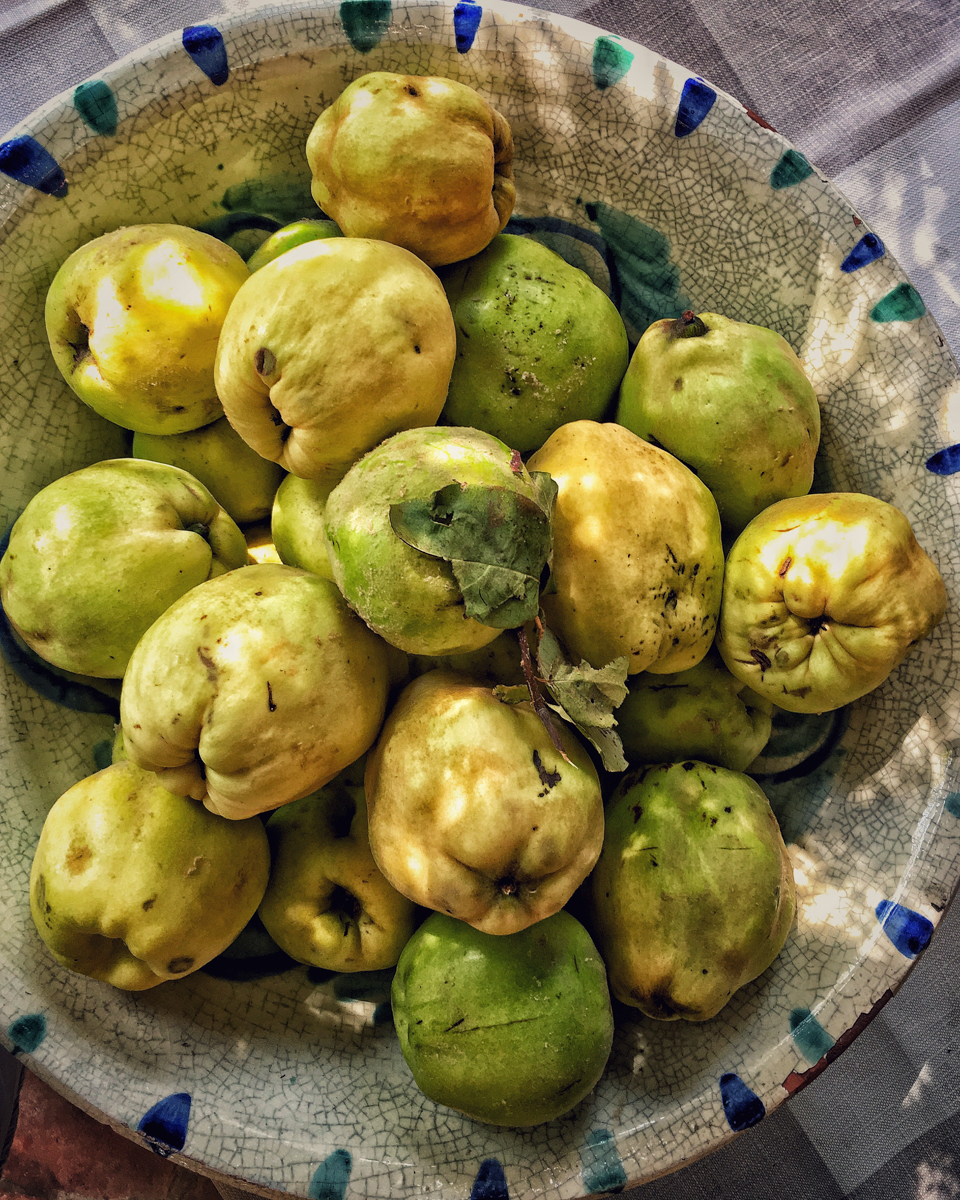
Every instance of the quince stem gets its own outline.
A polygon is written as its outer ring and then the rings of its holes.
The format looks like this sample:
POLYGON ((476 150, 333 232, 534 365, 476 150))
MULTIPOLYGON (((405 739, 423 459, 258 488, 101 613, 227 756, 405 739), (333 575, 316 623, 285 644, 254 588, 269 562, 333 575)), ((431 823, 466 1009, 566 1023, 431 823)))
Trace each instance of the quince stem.
POLYGON ((700 318, 691 310, 685 310, 680 317, 673 322, 672 336, 685 338, 702 336, 708 332, 708 328, 700 318))

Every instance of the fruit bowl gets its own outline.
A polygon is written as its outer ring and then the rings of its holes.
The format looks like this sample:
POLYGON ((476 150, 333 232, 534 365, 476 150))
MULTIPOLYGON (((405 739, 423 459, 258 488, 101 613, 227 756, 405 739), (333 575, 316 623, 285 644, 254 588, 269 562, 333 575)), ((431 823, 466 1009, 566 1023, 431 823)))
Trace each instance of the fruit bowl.
POLYGON ((294 965, 254 926, 204 972, 134 995, 59 969, 34 934, 27 898, 30 861, 46 813, 58 795, 91 771, 113 734, 116 693, 36 669, 4 632, 0 913, 3 929, 0 1039, 70 1099, 133 1138, 202 1172, 296 1195, 421 1196, 573 1197, 618 1189, 679 1167, 750 1127, 824 1068, 903 981, 950 902, 960 876, 960 774, 956 762, 960 494, 951 474, 960 467, 959 371, 916 290, 842 196, 791 145, 731 97, 646 49, 579 22, 494 0, 446 2, 344 0, 343 4, 284 4, 197 24, 155 43, 42 108, 0 144, 0 324, 7 357, 2 386, 2 530, 36 491, 70 470, 130 451, 127 437, 77 401, 57 373, 43 329, 44 294, 59 264, 82 242, 124 224, 173 221, 213 232, 248 254, 266 232, 313 211, 304 146, 315 117, 353 78, 375 69, 450 76, 476 87, 513 125, 518 202, 509 230, 538 239, 584 270, 618 303, 632 341, 656 318, 710 310, 777 329, 799 353, 821 401, 824 428, 814 490, 866 491, 905 512, 948 583, 948 617, 873 694, 830 715, 783 717, 751 772, 770 797, 794 860, 799 918, 777 962, 708 1023, 655 1022, 620 1009, 612 1057, 599 1087, 566 1117, 522 1131, 481 1125, 424 1099, 404 1066, 385 1003, 390 981, 382 975, 339 976, 294 965))

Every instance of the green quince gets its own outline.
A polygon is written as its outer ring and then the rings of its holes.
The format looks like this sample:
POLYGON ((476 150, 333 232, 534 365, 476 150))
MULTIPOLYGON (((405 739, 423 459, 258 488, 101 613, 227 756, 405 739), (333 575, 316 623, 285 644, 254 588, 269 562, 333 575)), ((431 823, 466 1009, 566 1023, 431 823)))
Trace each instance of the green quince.
POLYGON ((75 784, 57 800, 46 817, 34 857, 30 881, 31 914, 42 939, 61 966, 127 990, 142 990, 192 973, 228 947, 252 917, 266 888, 270 866, 267 836, 259 819, 231 823, 208 812, 196 801, 169 793, 154 775, 125 759, 75 784))
POLYGON ((792 867, 774 814, 764 793, 747 775, 693 760, 642 768, 623 777, 607 806, 603 850, 588 884, 589 926, 606 965, 613 995, 656 1020, 706 1021, 718 1013, 737 989, 763 973, 780 953, 792 925, 796 904, 792 867))
POLYGON ((571 266, 550 249, 526 237, 501 233, 478 255, 441 274, 457 327, 457 354, 442 417, 447 424, 484 429, 521 452, 537 450, 560 425, 578 419, 600 420, 608 413, 628 364, 629 348, 624 324, 614 304, 583 271, 571 266))
POLYGON ((569 726, 557 721, 563 752, 557 748, 530 702, 503 703, 491 687, 452 672, 436 670, 419 677, 403 689, 367 759, 365 782, 371 851, 382 873, 396 889, 416 903, 450 915, 488 933, 509 934, 545 918, 561 909, 593 868, 603 839, 603 805, 598 777, 589 755, 569 726))
POLYGON ((267 237, 247 260, 248 270, 252 273, 289 250, 308 242, 320 239, 344 236, 334 222, 328 220, 307 218, 296 221, 284 226, 267 237))
POLYGON ((433 1102, 453 1108, 478 1121, 505 1126, 531 1126, 551 1121, 569 1112, 594 1089, 602 1074, 612 1049, 614 1023, 604 965, 587 931, 570 913, 560 912, 522 931, 501 937, 486 934, 439 912, 428 917, 404 948, 392 985, 391 1004, 401 1050, 420 1090, 433 1102))
POLYGON ((380 239, 407 248, 433 267, 476 255, 503 229, 513 209, 516 194, 512 176, 513 143, 509 123, 470 86, 447 78, 375 71, 354 80, 318 118, 307 140, 306 155, 312 174, 312 194, 320 208, 334 220, 348 237, 380 239))
POLYGON ((212 811, 235 820, 270 810, 315 791, 365 752, 379 732, 386 706, 390 670, 383 643, 350 611, 332 582, 283 564, 261 564, 234 571, 196 587, 168 609, 144 634, 130 659, 121 693, 121 722, 127 754, 142 767, 156 772, 167 789, 200 800, 212 811))
POLYGON ((598 669, 626 655, 629 674, 679 672, 701 661, 713 641, 723 585, 723 554, 716 502, 704 484, 676 458, 616 424, 578 421, 563 426, 527 461, 530 472, 549 472, 558 486, 555 518, 551 583, 540 600, 548 624, 575 657, 598 669))
POLYGON ((199 583, 246 564, 248 551, 241 531, 200 481, 178 467, 135 459, 114 459, 97 463, 62 477, 38 492, 14 525, 0 568, 0 601, 13 628, 30 648, 57 667, 86 676, 121 678, 140 635, 176 600, 199 583))
POLYGON ((291 474, 286 476, 276 492, 271 512, 271 532, 275 549, 280 560, 288 565, 302 568, 333 581, 333 574, 328 554, 324 528, 324 512, 329 495, 336 483, 334 479, 307 480, 291 474))
POLYGON ((900 510, 878 498, 858 493, 828 493, 783 500, 767 508, 745 528, 728 553, 726 583, 716 645, 729 671, 755 692, 791 712, 820 713, 844 706, 878 687, 918 641, 928 636, 945 615, 948 593, 935 563, 919 545, 910 522, 900 510))
POLYGON ((630 678, 628 695, 616 710, 617 730, 630 763, 654 764, 693 758, 743 773, 765 746, 771 734, 773 703, 754 692, 728 671, 713 647, 699 663, 687 670, 667 675, 644 672, 630 678))
POLYGON ((695 471, 715 496, 724 527, 735 534, 767 506, 783 498, 805 495, 810 490, 820 435, 819 401, 795 352, 781 335, 770 329, 707 312, 697 315, 687 311, 680 319, 655 321, 640 338, 622 383, 616 420, 638 435, 668 450, 695 471))
POLYGON ((314 240, 293 248, 251 274, 232 301, 220 334, 215 365, 216 387, 226 415, 241 437, 260 455, 305 478, 339 478, 364 453, 399 430, 435 423, 444 403, 457 344, 453 320, 443 288, 433 271, 409 251, 383 241, 352 237, 314 240))
POLYGON ((394 967, 416 924, 416 906, 385 881, 370 852, 363 786, 349 786, 340 776, 325 787, 274 812, 265 824, 272 854, 270 880, 259 909, 260 920, 274 941, 295 960, 338 973, 394 967))

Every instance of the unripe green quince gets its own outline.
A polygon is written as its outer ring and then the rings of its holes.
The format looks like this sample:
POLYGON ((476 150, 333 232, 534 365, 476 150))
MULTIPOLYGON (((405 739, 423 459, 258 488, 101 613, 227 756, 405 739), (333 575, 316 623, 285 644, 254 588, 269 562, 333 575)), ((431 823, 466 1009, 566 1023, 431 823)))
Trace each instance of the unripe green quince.
POLYGON ((275 493, 285 475, 281 467, 261 456, 244 442, 225 418, 221 418, 199 429, 180 434, 162 435, 138 433, 134 434, 132 450, 134 457, 173 465, 187 471, 207 487, 237 524, 248 524, 262 519, 270 513, 275 493))
POLYGON ((52 281, 46 298, 45 321, 53 359, 75 394, 98 413, 123 428, 158 434, 174 434, 197 428, 222 416, 213 373, 217 342, 226 313, 250 271, 238 253, 214 236, 176 224, 145 224, 121 228, 87 242, 66 259, 52 281))
POLYGON ((767 506, 785 497, 805 495, 810 490, 820 435, 820 415, 818 399, 794 351, 782 336, 770 329, 707 312, 697 316, 690 311, 678 319, 653 322, 639 341, 621 385, 616 420, 634 433, 668 450, 694 470, 714 495, 725 527, 736 533, 767 506))
POLYGON ((289 250, 310 241, 344 236, 334 222, 328 220, 306 218, 289 224, 276 231, 264 240, 247 261, 248 270, 252 273, 289 250))
POLYGON ((717 506, 706 486, 680 461, 617 424, 580 421, 562 426, 528 462, 529 471, 547 471, 559 486, 555 516, 551 588, 546 589, 541 601, 547 623, 574 656, 597 668, 627 655, 630 675, 646 670, 666 674, 692 667, 705 655, 714 637, 723 581, 723 555, 717 506))
POLYGON ((946 587, 936 566, 919 544, 909 521, 899 509, 877 498, 859 493, 828 493, 783 500, 762 511, 743 531, 729 551, 717 646, 729 670, 753 690, 787 711, 809 713, 829 711, 848 704, 878 687, 916 643, 930 634, 946 613, 946 587))
POLYGON ((720 1011, 736 990, 769 968, 786 941, 795 911, 795 888, 791 864, 774 814, 764 793, 748 776, 694 760, 643 768, 624 776, 606 808, 603 851, 588 884, 589 925, 608 970, 611 992, 621 1001, 656 1019, 706 1021, 720 1011))
POLYGON ((381 239, 407 248, 433 267, 476 255, 505 226, 515 203, 515 189, 512 177, 513 144, 509 123, 472 88, 453 79, 376 71, 353 80, 317 120, 307 140, 306 153, 312 174, 312 195, 321 209, 330 215, 348 237, 381 239))
POLYGON ((266 826, 272 857, 270 880, 259 909, 259 916, 271 937, 283 950, 298 961, 327 970, 349 972, 386 969, 395 965, 416 924, 416 906, 386 882, 370 853, 363 787, 349 786, 339 778, 311 795, 282 807, 271 815, 266 826))
POLYGON ((616 710, 617 730, 630 763, 653 764, 693 758, 737 771, 745 771, 767 743, 771 733, 773 705, 768 699, 759 696, 728 671, 714 648, 699 663, 687 670, 667 675, 644 672, 631 678, 628 695, 616 710))
POLYGON ((530 702, 503 703, 490 687, 452 672, 435 670, 413 681, 402 691, 368 757, 365 780, 371 850, 382 873, 396 889, 418 904, 452 915, 488 933, 509 934, 541 920, 562 908, 595 864, 603 836, 602 798, 596 770, 578 737, 562 722, 557 722, 567 759, 560 754, 530 702))
POLYGON ((273 543, 280 560, 288 565, 303 568, 332 581, 333 574, 329 559, 324 529, 324 512, 328 496, 337 482, 333 479, 306 480, 292 474, 286 476, 276 492, 271 512, 271 528, 273 543))
POLYGON ((0 599, 13 628, 36 653, 58 667, 86 676, 121 678, 139 637, 177 599, 199 583, 247 563, 247 548, 241 531, 200 481, 178 467, 131 458, 102 461, 62 477, 38 492, 16 522, 0 566, 0 599))
POLYGON ((443 407, 457 344, 453 320, 442 286, 433 271, 409 251, 382 241, 352 237, 314 240, 287 251, 252 274, 238 292, 223 323, 216 355, 215 380, 224 412, 241 437, 258 453, 302 478, 339 478, 361 455, 398 430, 433 424, 443 407))
POLYGON ((308 572, 280 564, 262 564, 237 570, 191 590, 146 631, 131 657, 121 691, 121 721, 127 753, 140 765, 157 773, 169 790, 196 798, 217 814, 237 819, 273 809, 317 790, 367 750, 381 728, 388 690, 388 664, 383 644, 348 608, 334 585, 308 572))
POLYGON ((209 813, 196 801, 168 793, 153 774, 124 759, 76 784, 60 797, 47 815, 34 857, 30 885, 31 913, 40 936, 61 966, 127 990, 142 990, 194 972, 228 947, 253 915, 266 887, 270 865, 267 837, 259 819, 233 823, 209 813))
POLYGON ((586 274, 543 245, 525 237, 501 233, 478 255, 443 272, 442 278, 457 327, 457 355, 442 416, 448 424, 481 428, 522 452, 537 450, 561 424, 580 419, 600 420, 607 414, 628 364, 629 350, 624 324, 614 304, 586 274))
POLYGON ((522 931, 501 937, 485 934, 441 913, 432 914, 417 930, 402 953, 392 987, 392 1010, 401 1050, 419 1088, 433 1101, 457 1110, 478 1121, 505 1126, 531 1126, 551 1121, 569 1112, 595 1087, 605 1068, 612 1045, 614 1026, 604 964, 584 927, 568 913, 560 912, 522 931))

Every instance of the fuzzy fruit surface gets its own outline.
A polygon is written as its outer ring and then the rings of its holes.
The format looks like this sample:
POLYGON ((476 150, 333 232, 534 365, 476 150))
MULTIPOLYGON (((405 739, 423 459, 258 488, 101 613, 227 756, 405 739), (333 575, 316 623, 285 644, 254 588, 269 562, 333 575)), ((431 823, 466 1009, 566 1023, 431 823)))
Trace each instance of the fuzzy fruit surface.
POLYGON ((305 478, 339 478, 364 453, 399 430, 434 424, 443 406, 457 345, 453 321, 443 288, 433 271, 409 251, 382 241, 353 237, 313 240, 285 252, 250 275, 230 306, 219 340, 215 366, 216 387, 226 415, 241 437, 260 455, 305 478))
POLYGON ((451 1107, 478 1121, 507 1126, 531 1126, 550 1121, 567 1113, 593 1089, 601 1076, 612 1048, 613 1020, 604 965, 584 926, 564 911, 522 931, 501 938, 485 934, 442 914, 431 915, 410 939, 401 956, 392 987, 392 1010, 402 1052, 419 1088, 434 1102, 451 1107))
POLYGON ((513 705, 500 702, 492 688, 452 672, 437 670, 422 676, 404 688, 368 757, 365 779, 371 851, 386 879, 414 902, 458 918, 488 933, 509 935, 560 910, 593 867, 603 840, 603 809, 599 782, 592 761, 572 730, 558 720, 568 762, 555 747, 529 701, 513 705))
POLYGON ((402 540, 391 527, 390 507, 404 500, 425 499, 451 483, 505 488, 531 500, 536 493, 527 468, 517 465, 510 448, 492 436, 474 429, 430 427, 405 431, 385 441, 354 465, 328 497, 323 517, 333 577, 352 608, 386 641, 409 654, 442 655, 459 654, 478 649, 495 639, 501 630, 465 616, 463 597, 451 567, 443 560, 423 553, 402 540))
POLYGON ((746 527, 729 552, 717 647, 731 673, 760 695, 787 711, 806 713, 827 712, 848 704, 878 687, 918 641, 928 636, 943 618, 947 604, 946 588, 937 567, 918 543, 911 524, 899 509, 875 497, 857 493, 825 493, 781 501, 765 510, 746 527))
POLYGON ((241 531, 200 481, 178 467, 134 459, 114 459, 94 464, 55 480, 33 498, 13 527, 8 547, 0 563, 0 601, 14 629, 38 655, 62 669, 97 678, 121 678, 137 641, 156 618, 193 586, 247 563, 247 548, 241 531))
POLYGON ((442 418, 450 424, 483 429, 524 453, 539 448, 560 425, 578 419, 600 420, 608 413, 628 364, 629 350, 624 324, 614 304, 586 275, 546 247, 526 237, 501 233, 478 255, 441 274, 457 328, 457 354, 442 418))
POLYGON ((79 398, 102 416, 125 429, 158 434, 175 434, 200 427, 222 416, 213 373, 217 342, 227 310, 250 271, 239 254, 216 237, 175 224, 146 224, 121 228, 86 243, 67 258, 53 279, 46 298, 45 323, 53 357, 63 377, 79 398))
POLYGON ((167 792, 154 775, 123 759, 74 785, 56 801, 46 818, 33 860, 30 887, 31 914, 40 936, 61 966, 127 990, 141 990, 184 976, 204 965, 229 946, 254 914, 266 887, 271 862, 267 838, 260 820, 229 822, 211 814, 195 801, 167 792))
POLYGON ((631 678, 628 695, 616 711, 617 729, 630 763, 655 764, 693 758, 737 771, 745 771, 767 743, 771 733, 773 703, 758 695, 729 672, 713 648, 701 662, 687 670, 667 675, 644 672, 631 678))
POLYGON ((662 673, 684 670, 702 659, 714 638, 723 582, 723 554, 716 502, 704 484, 674 456, 655 447, 618 424, 577 421, 561 427, 528 461, 528 470, 549 472, 558 485, 554 530, 552 578, 556 591, 543 593, 542 605, 548 624, 574 654, 597 668, 627 655, 630 675, 646 670, 662 673))
POLYGON ((384 644, 350 611, 334 584, 305 571, 281 564, 262 564, 237 570, 193 589, 163 614, 142 637, 129 663, 121 695, 121 720, 127 752, 141 767, 157 772, 167 789, 201 800, 212 811, 235 820, 273 809, 317 790, 366 751, 378 733, 385 712, 389 670, 384 644))
POLYGON ((791 864, 773 811, 764 793, 748 776, 693 760, 644 768, 625 776, 608 804, 603 850, 589 883, 589 925, 608 969, 611 991, 621 1001, 656 1019, 706 1021, 720 1011, 736 990, 768 969, 784 945, 795 913, 795 889, 791 864))
POLYGON ((307 140, 306 155, 312 174, 312 195, 322 210, 335 220, 346 236, 379 239, 407 248, 433 267, 478 254, 505 225, 516 201, 512 173, 513 143, 509 123, 470 86, 444 77, 405 75, 380 71, 356 78, 318 118, 307 140))
POLYGON ((274 496, 284 477, 282 469, 275 463, 263 458, 247 445, 233 429, 224 416, 208 425, 182 434, 160 435, 137 433, 133 436, 133 457, 170 464, 187 471, 206 486, 236 523, 245 524, 261 520, 270 514, 274 496))
POLYGON ((271 815, 266 826, 272 861, 270 880, 258 912, 265 928, 281 949, 302 963, 337 972, 386 969, 395 965, 415 926, 416 907, 387 883, 374 862, 369 846, 364 788, 345 784, 341 776, 310 796, 283 806, 271 815))
POLYGON ((621 386, 616 420, 636 434, 666 449, 692 468, 714 494, 725 529, 736 533, 767 506, 783 498, 809 493, 820 436, 820 404, 796 354, 783 337, 772 330, 707 311, 692 319, 707 328, 700 336, 676 333, 684 319, 655 321, 640 338, 621 386))

